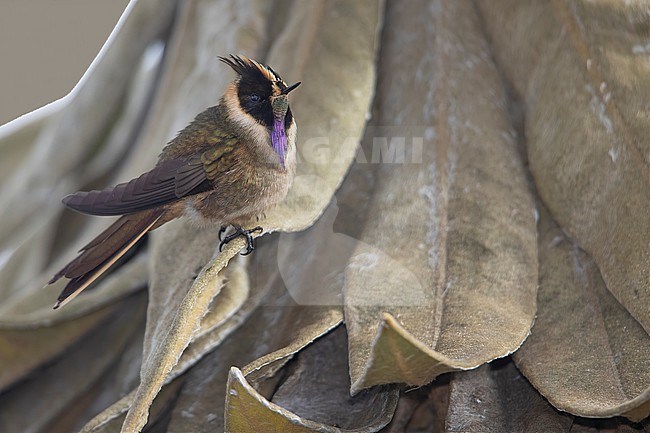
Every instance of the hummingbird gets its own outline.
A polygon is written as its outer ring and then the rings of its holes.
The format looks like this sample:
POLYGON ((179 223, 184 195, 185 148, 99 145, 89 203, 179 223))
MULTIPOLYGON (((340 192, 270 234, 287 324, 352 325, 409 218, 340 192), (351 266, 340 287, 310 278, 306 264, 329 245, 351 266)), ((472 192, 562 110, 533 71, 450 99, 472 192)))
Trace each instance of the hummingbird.
POLYGON ((79 251, 78 256, 56 273, 48 284, 65 277, 69 280, 57 300, 54 309, 65 305, 106 271, 147 233, 176 218, 187 217, 196 225, 220 227, 220 247, 239 236, 245 236, 247 243, 245 255, 254 250, 252 233, 263 231, 260 226, 245 230, 244 225, 284 199, 294 178, 296 166, 296 124, 288 102, 288 94, 299 86, 300 82, 288 86, 271 67, 246 57, 233 55, 218 59, 234 70, 237 78, 228 85, 218 104, 197 115, 194 120, 163 148, 155 167, 134 179, 102 190, 82 191, 64 197, 62 201, 65 206, 81 213, 102 216, 121 216, 115 222, 79 251), (231 225, 235 231, 221 240, 221 235, 231 225))

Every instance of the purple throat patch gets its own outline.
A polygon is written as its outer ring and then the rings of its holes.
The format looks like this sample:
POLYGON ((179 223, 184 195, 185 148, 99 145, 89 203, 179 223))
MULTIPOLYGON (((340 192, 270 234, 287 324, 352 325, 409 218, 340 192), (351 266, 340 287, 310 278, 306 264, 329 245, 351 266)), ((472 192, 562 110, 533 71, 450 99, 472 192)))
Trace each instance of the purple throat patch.
POLYGON ((287 138, 284 127, 284 118, 275 118, 271 135, 271 139, 273 148, 277 154, 281 163, 282 167, 285 167, 285 160, 287 145, 287 138))

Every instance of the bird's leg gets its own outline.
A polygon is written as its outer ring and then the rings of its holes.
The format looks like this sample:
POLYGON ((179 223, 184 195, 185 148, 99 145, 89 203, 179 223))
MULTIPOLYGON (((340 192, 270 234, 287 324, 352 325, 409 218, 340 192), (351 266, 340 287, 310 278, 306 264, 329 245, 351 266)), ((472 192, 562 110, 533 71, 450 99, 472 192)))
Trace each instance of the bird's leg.
POLYGON ((247 242, 247 247, 246 252, 241 255, 245 255, 243 256, 250 254, 255 248, 254 244, 254 240, 252 234, 257 232, 261 233, 263 231, 262 227, 258 226, 254 228, 250 229, 244 229, 240 226, 233 226, 235 229, 234 233, 224 237, 219 246, 219 251, 221 251, 224 245, 241 235, 245 237, 247 242))
POLYGON ((226 225, 222 225, 219 230, 218 235, 219 241, 222 241, 222 236, 225 231, 226 231, 228 226, 226 225))

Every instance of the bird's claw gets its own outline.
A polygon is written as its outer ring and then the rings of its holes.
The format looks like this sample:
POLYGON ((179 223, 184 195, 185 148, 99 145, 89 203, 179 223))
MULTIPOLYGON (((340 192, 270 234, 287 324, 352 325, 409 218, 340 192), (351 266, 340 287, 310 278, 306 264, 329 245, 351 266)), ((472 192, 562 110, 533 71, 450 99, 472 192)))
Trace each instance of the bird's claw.
POLYGON ((263 231, 262 227, 258 226, 251 229, 244 229, 241 227, 235 227, 235 232, 225 237, 221 241, 221 234, 224 232, 220 230, 220 234, 219 235, 221 242, 219 246, 219 251, 222 251, 223 246, 236 238, 243 235, 246 239, 247 245, 245 253, 242 253, 243 256, 249 255, 255 248, 254 241, 252 234, 257 232, 261 233, 263 231))
POLYGON ((219 231, 218 233, 218 237, 219 241, 222 241, 222 237, 223 233, 227 230, 227 226, 223 225, 225 226, 221 226, 219 231))

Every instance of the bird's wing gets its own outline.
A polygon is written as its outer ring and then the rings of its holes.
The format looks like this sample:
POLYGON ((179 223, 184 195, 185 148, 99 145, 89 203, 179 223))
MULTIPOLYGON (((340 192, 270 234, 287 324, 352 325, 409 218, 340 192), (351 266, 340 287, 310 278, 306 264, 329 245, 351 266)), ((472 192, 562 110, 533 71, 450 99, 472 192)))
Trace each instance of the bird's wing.
POLYGON ((232 163, 231 153, 234 146, 224 144, 210 149, 202 153, 189 158, 180 158, 160 162, 155 168, 128 182, 104 189, 85 192, 79 192, 64 197, 63 202, 67 207, 86 214, 104 216, 130 214, 173 202, 182 198, 202 192, 213 188, 213 182, 224 167, 232 163))

